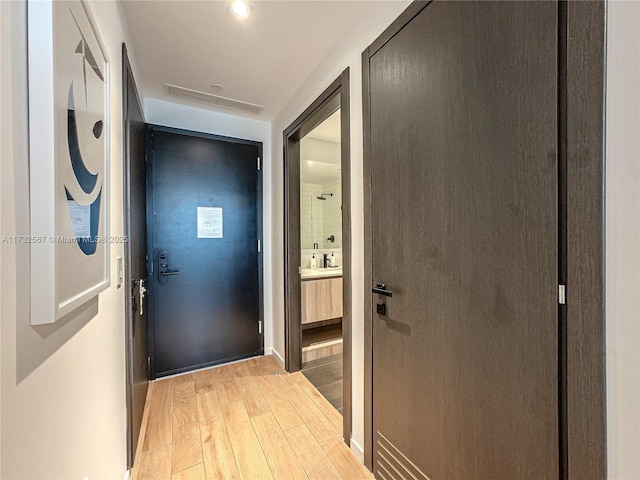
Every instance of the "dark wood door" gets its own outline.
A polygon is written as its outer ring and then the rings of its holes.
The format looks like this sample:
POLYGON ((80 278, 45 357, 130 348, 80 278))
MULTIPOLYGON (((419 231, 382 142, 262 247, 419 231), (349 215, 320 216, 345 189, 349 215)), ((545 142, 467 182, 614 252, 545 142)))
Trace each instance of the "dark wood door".
POLYGON ((388 480, 402 478, 509 480, 557 479, 559 475, 557 276, 557 5, 553 2, 435 2, 431 3, 370 58, 373 256, 372 265, 373 282, 384 284, 391 297, 373 294, 373 413, 374 469, 377 477, 388 480), (386 304, 386 316, 377 312, 377 303, 386 304))
POLYGON ((255 355, 262 354, 261 310, 261 255, 258 250, 260 210, 259 193, 260 186, 258 169, 259 145, 254 142, 234 141, 153 127, 149 147, 150 211, 150 251, 152 266, 153 368, 155 377, 255 355))
POLYGON ((133 465, 147 393, 149 379, 148 362, 148 330, 147 301, 144 297, 147 283, 147 271, 146 170, 145 160, 146 150, 146 128, 133 76, 124 45, 123 46, 124 111, 125 159, 125 231, 129 241, 125 245, 126 278, 124 284, 128 295, 127 302, 127 351, 128 437, 128 454, 129 468, 133 465))

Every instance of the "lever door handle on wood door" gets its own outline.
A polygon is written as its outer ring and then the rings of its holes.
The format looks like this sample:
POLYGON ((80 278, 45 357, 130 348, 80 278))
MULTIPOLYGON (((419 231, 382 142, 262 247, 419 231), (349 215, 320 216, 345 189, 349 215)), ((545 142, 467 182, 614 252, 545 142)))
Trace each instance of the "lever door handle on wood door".
POLYGON ((386 284, 377 284, 376 287, 372 288, 372 292, 378 294, 390 297, 392 297, 392 292, 386 289, 386 284))

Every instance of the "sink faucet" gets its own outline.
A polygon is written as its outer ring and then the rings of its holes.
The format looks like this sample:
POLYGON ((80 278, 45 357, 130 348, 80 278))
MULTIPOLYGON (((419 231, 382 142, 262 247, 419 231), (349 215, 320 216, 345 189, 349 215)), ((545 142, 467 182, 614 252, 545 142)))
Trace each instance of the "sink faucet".
POLYGON ((330 255, 325 253, 324 255, 323 253, 323 268, 328 268, 330 265, 330 255))

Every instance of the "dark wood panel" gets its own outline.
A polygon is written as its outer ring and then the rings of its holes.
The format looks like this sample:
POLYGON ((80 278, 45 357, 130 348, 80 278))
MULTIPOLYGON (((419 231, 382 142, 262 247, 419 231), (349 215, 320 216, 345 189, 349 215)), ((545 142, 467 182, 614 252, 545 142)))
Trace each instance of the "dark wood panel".
POLYGON ((352 322, 352 262, 351 203, 351 167, 350 154, 351 150, 350 133, 350 72, 348 68, 341 73, 341 149, 342 213, 343 259, 347 258, 348 262, 343 262, 343 314, 342 321, 343 343, 343 384, 341 412, 343 417, 343 434, 345 442, 350 446, 352 418, 352 322))
POLYGON ((604 176, 604 130, 603 126, 605 25, 605 3, 600 1, 568 1, 567 6, 567 237, 568 292, 567 313, 567 412, 568 480, 606 479, 605 336, 604 309, 604 202, 603 194, 604 176))
POLYGON ((371 192, 371 154, 370 93, 370 50, 368 47, 362 54, 362 88, 363 120, 363 166, 364 254, 364 364, 364 459, 365 466, 372 472, 373 468, 373 441, 372 428, 373 424, 372 401, 372 357, 373 353, 372 346, 372 322, 373 318, 370 313, 372 306, 372 293, 370 288, 373 284, 372 275, 372 226, 371 215, 372 211, 371 192))
POLYGON ((143 300, 143 309, 140 308, 140 280, 147 282, 146 242, 146 167, 145 163, 146 141, 146 127, 138 93, 129 61, 125 44, 122 44, 123 85, 123 121, 124 169, 123 180, 124 202, 124 233, 130 240, 124 246, 124 278, 123 287, 125 292, 125 330, 126 334, 128 435, 127 441, 128 449, 127 461, 129 467, 133 466, 147 393, 149 379, 148 364, 148 324, 146 300, 143 300))
POLYGON ((368 47, 368 58, 373 55, 403 28, 431 2, 431 0, 427 1, 414 1, 392 22, 390 26, 386 28, 382 34, 368 47))
POLYGON ((557 59, 557 5, 545 2, 435 2, 430 4, 370 58, 370 114, 373 282, 386 283, 394 297, 373 299, 387 302, 388 314, 373 319, 374 435, 380 434, 431 478, 557 479, 559 474, 558 448, 557 299, 557 59))
POLYGON ((284 215, 285 243, 285 369, 289 372, 299 371, 302 365, 301 346, 301 319, 302 315, 301 294, 301 283, 299 270, 301 263, 300 226, 300 140, 284 134, 284 174, 285 178, 284 199, 285 210, 284 215))

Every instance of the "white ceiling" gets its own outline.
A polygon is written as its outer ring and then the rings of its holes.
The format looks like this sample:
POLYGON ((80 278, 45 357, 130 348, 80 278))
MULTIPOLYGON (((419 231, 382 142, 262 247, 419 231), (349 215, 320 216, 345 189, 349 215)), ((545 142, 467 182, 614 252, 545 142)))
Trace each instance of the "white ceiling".
POLYGON ((305 136, 307 137, 341 144, 341 126, 340 109, 335 112, 305 136))
POLYGON ((323 185, 339 181, 341 177, 341 153, 340 110, 338 110, 310 132, 300 141, 300 178, 302 183, 310 183, 323 185))
POLYGON ((142 96, 189 104, 190 101, 166 96, 162 85, 166 83, 264 106, 264 111, 258 116, 212 106, 205 107, 231 113, 236 113, 268 121, 272 120, 331 50, 356 22, 363 22, 373 2, 363 1, 253 1, 253 12, 248 20, 242 22, 228 12, 228 1, 131 1, 122 1, 132 38, 137 63, 138 87, 142 96), (223 89, 211 89, 211 83, 223 84, 223 89))

